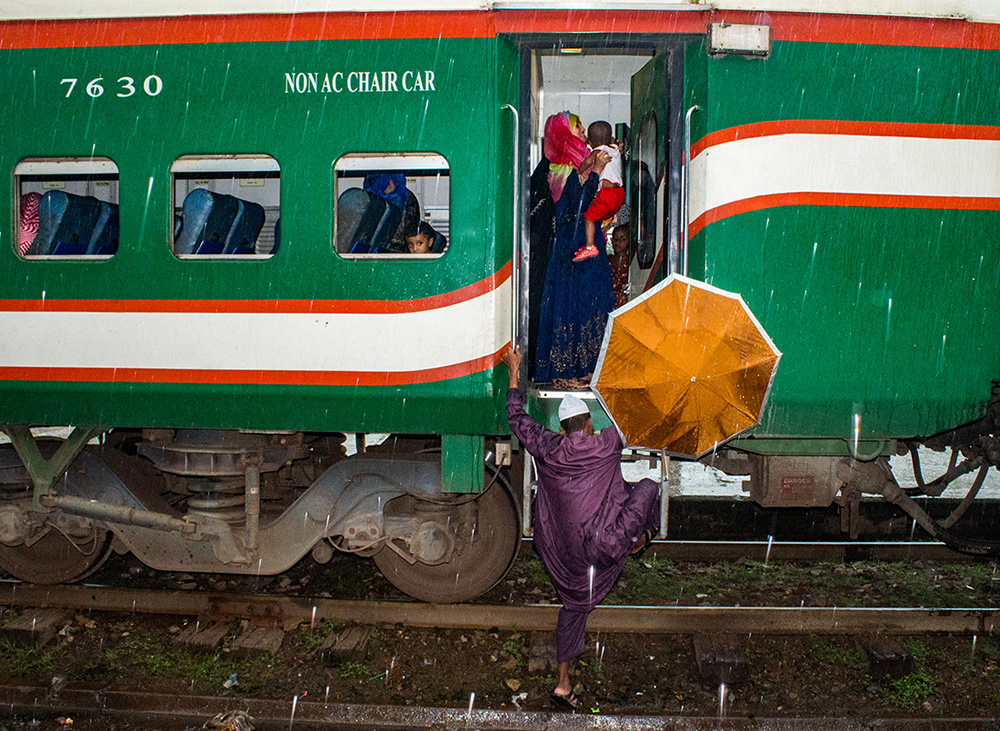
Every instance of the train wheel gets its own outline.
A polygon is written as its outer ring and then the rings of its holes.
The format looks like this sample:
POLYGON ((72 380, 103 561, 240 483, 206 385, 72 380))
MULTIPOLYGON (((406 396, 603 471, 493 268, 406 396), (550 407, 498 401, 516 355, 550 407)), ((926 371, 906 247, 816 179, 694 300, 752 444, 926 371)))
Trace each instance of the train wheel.
POLYGON ((97 528, 91 538, 75 541, 54 530, 50 529, 45 535, 31 545, 8 546, 0 545, 0 569, 23 581, 39 584, 55 584, 71 582, 85 578, 98 569, 110 555, 110 532, 97 528))
POLYGON ((516 557, 519 544, 519 516, 516 503, 506 486, 498 481, 478 499, 478 517, 474 540, 464 545, 451 562, 437 565, 418 563, 411 565, 390 548, 384 548, 373 557, 376 565, 388 581, 403 592, 419 600, 437 603, 453 603, 469 600, 482 594, 497 584, 506 574, 516 557))

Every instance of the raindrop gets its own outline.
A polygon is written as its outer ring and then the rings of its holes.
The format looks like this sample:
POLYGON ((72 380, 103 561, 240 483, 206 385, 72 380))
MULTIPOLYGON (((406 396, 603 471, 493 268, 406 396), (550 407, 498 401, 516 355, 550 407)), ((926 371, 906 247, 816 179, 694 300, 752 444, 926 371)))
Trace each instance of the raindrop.
POLYGON ((768 535, 768 541, 767 546, 764 563, 764 567, 766 568, 771 550, 773 538, 773 535, 768 535))
POLYGON ((293 697, 291 711, 289 726, 289 731, 293 728, 294 720, 297 704, 298 695, 294 696, 293 697))
POLYGON ((474 691, 470 693, 467 716, 471 719, 472 712, 475 699, 475 693, 474 691))

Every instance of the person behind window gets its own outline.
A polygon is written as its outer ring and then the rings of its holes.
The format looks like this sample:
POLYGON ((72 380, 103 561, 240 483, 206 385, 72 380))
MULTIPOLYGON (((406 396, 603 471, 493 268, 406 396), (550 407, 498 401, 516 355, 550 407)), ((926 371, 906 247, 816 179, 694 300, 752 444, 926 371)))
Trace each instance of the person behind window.
POLYGON ((412 254, 427 254, 432 253, 432 248, 438 235, 431 225, 425 221, 415 222, 404 231, 404 235, 408 252, 412 254))
POLYGON ((42 195, 36 192, 29 192, 21 197, 20 204, 20 216, 18 253, 23 256, 28 251, 38 232, 39 226, 39 208, 42 195))
POLYGON ((406 176, 402 173, 372 173, 365 176, 363 189, 370 194, 381 198, 401 211, 401 218, 388 243, 386 250, 391 253, 405 252, 407 248, 405 238, 408 228, 420 220, 420 203, 414 194, 406 187, 406 176))
POLYGON ((406 178, 402 173, 381 173, 366 175, 363 185, 363 189, 370 194, 375 195, 394 205, 401 210, 405 207, 407 197, 406 178))

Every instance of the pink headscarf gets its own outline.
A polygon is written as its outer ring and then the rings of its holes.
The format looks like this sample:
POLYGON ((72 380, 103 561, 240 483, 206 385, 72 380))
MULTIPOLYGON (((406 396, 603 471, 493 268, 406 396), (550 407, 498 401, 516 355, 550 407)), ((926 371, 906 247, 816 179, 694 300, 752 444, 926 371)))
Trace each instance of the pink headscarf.
POLYGON ((18 250, 19 254, 23 256, 27 251, 37 235, 39 226, 39 205, 42 196, 36 192, 31 192, 22 196, 20 202, 20 224, 18 250))
POLYGON ((577 116, 567 111, 550 116, 546 121, 544 135, 544 154, 550 163, 548 181, 553 201, 558 201, 560 197, 567 178, 580 164, 590 151, 586 142, 574 134, 573 130, 580 122, 577 116))

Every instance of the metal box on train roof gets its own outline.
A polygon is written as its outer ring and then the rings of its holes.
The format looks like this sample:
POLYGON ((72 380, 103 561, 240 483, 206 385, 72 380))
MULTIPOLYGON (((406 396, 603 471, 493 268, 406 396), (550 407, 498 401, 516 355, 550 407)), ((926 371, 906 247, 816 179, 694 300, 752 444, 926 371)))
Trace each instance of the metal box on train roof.
POLYGON ((748 486, 751 499, 763 507, 829 507, 840 488, 841 482, 835 471, 841 458, 800 457, 796 456, 770 456, 750 460, 750 478, 748 486))

